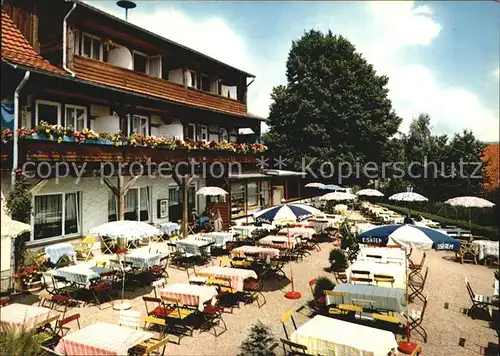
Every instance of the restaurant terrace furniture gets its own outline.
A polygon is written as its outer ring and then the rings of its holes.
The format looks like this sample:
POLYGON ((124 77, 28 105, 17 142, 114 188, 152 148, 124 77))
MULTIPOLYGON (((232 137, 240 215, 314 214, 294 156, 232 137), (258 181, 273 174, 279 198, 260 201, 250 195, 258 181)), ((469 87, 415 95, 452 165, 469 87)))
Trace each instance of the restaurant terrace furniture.
POLYGON ((297 326, 294 317, 293 318, 294 313, 292 309, 289 310, 281 316, 281 321, 284 332, 287 339, 290 339, 290 336, 287 330, 286 324, 288 324, 290 319, 295 331, 296 329, 297 331, 297 326))
POLYGON ((326 305, 351 304, 355 304, 352 299, 368 300, 373 302, 373 307, 375 310, 396 312, 400 313, 404 311, 404 306, 406 305, 405 294, 403 290, 395 288, 377 287, 377 286, 358 284, 337 284, 333 291, 343 293, 340 295, 333 295, 329 293, 326 294, 326 305))
POLYGON ((1 308, 0 313, 0 331, 5 332, 12 329, 18 331, 22 329, 32 329, 40 322, 49 318, 51 314, 51 310, 47 308, 14 303, 1 308))
POLYGON ((74 250, 76 254, 77 259, 82 259, 86 261, 87 261, 93 257, 94 255, 93 251, 97 249, 94 247, 97 240, 95 237, 90 235, 90 236, 85 237, 80 243, 80 245, 75 247, 74 250))
POLYGON ((113 324, 102 322, 97 322, 77 331, 68 334, 61 339, 55 349, 56 352, 62 355, 78 355, 82 356, 105 355, 127 355, 129 349, 153 337, 152 333, 147 332, 113 324))
POLYGON ((427 305, 428 299, 429 294, 427 294, 424 300, 424 302, 421 310, 416 310, 412 309, 408 311, 405 311, 405 316, 408 321, 408 328, 410 329, 409 334, 413 331, 417 332, 423 338, 424 342, 427 342, 427 335, 426 331, 422 326, 427 305))
MULTIPOLYGON (((404 265, 387 263, 387 264, 366 261, 354 261, 346 271, 349 282, 353 281, 353 278, 360 278, 356 276, 362 276, 371 280, 366 282, 373 285, 377 284, 374 279, 374 275, 384 275, 393 277, 394 279, 393 287, 405 290, 406 288, 406 266, 404 265), (366 275, 361 275, 360 272, 366 273, 366 275)), ((380 286, 385 287, 391 287, 391 283, 379 283, 380 286)))
POLYGON ((240 238, 246 238, 251 236, 253 231, 257 229, 258 229, 258 227, 251 225, 244 226, 242 225, 240 226, 235 226, 231 227, 233 234, 238 233, 240 236, 240 238))
POLYGON ((89 264, 78 264, 76 265, 70 266, 50 271, 49 272, 55 277, 63 277, 69 282, 75 283, 84 286, 89 286, 91 278, 99 277, 101 273, 108 272, 112 269, 100 267, 89 264))
POLYGON ((202 251, 200 251, 204 248, 207 248, 210 244, 210 242, 202 240, 192 239, 187 238, 189 239, 178 240, 175 242, 178 248, 187 255, 186 256, 186 257, 193 256, 202 256, 202 251))
POLYGON ((133 250, 124 255, 124 261, 131 262, 133 266, 144 270, 160 264, 160 259, 162 255, 158 253, 153 253, 142 250, 133 250))
POLYGON ((468 280, 465 276, 465 282, 468 293, 472 303, 472 306, 468 310, 467 315, 475 319, 474 310, 478 310, 489 313, 489 307, 498 304, 498 299, 496 303, 492 297, 483 295, 475 294, 468 280))
POLYGON ((325 308, 326 304, 326 297, 324 296, 315 297, 315 288, 317 283, 317 279, 313 279, 309 281, 309 285, 313 299, 313 303, 315 307, 316 310, 322 310, 325 308))
POLYGON ((257 279, 257 274, 252 270, 232 268, 215 266, 211 266, 198 271, 198 275, 200 276, 217 278, 221 277, 230 279, 232 288, 238 291, 243 291, 244 283, 245 278, 253 278, 257 279))
POLYGON ((87 305, 95 302, 98 306, 99 309, 101 309, 101 304, 100 297, 104 296, 110 303, 112 302, 111 293, 113 289, 115 281, 114 276, 115 278, 116 273, 115 271, 103 272, 99 277, 95 277, 90 279, 90 284, 87 289, 90 291, 92 296, 90 300, 86 303, 87 305))
POLYGON ((45 253, 53 264, 56 264, 60 259, 62 257, 66 255, 71 257, 72 260, 76 255, 76 253, 73 247, 70 243, 58 243, 60 244, 55 244, 46 246, 44 249, 45 253))
POLYGON ((258 254, 259 259, 269 261, 273 257, 279 256, 280 251, 279 249, 263 247, 255 246, 244 245, 244 246, 239 247, 232 250, 231 253, 232 256, 244 256, 249 253, 254 253, 258 254))
POLYGON ((421 299, 419 300, 424 301, 425 296, 424 298, 423 291, 425 286, 429 271, 429 267, 426 267, 426 270, 422 281, 418 280, 409 280, 408 283, 409 289, 410 289, 408 297, 409 301, 413 301, 416 298, 421 299))
POLYGON ((166 255, 161 257, 160 258, 158 262, 158 263, 150 267, 149 271, 152 275, 154 280, 164 279, 169 277, 168 270, 170 259, 170 255, 166 255))
POLYGON ((409 274, 408 279, 410 280, 416 278, 414 277, 419 277, 422 281, 423 277, 421 274, 421 272, 424 266, 426 260, 427 254, 428 253, 424 252, 421 261, 418 263, 414 263, 413 261, 409 260, 408 268, 409 270, 409 274))
POLYGON ((60 336, 63 337, 69 332, 70 328, 65 326, 75 321, 76 321, 79 330, 80 328, 81 330, 80 321, 79 323, 80 314, 77 313, 64 318, 57 321, 57 327, 56 325, 57 331, 61 332, 60 333, 60 336), (64 330, 66 330, 66 333, 64 333, 64 330))
POLYGON ((258 244, 263 246, 275 248, 282 249, 292 248, 295 247, 296 241, 294 238, 286 236, 285 236, 270 235, 263 238, 258 241, 258 244), (274 242, 281 242, 281 244, 277 244, 274 242))
POLYGON ((208 277, 203 276, 199 276, 196 270, 196 266, 195 268, 194 264, 192 268, 188 267, 187 266, 186 271, 188 278, 189 284, 202 285, 205 283, 208 277))
POLYGON ((263 293, 262 294, 263 284, 261 279, 259 279, 249 278, 244 281, 244 293, 245 293, 248 300, 252 303, 256 301, 259 308, 260 308, 265 304, 267 303, 266 299, 263 293), (263 301, 261 304, 259 301, 259 297, 261 297, 263 301))
POLYGON ((299 227, 283 228, 278 232, 281 234, 285 234, 290 236, 301 235, 301 236, 309 238, 316 234, 316 230, 313 229, 313 228, 301 226, 299 227))
POLYGON ((227 240, 228 241, 233 241, 234 239, 234 233, 230 232, 211 232, 201 235, 202 236, 210 239, 215 243, 214 246, 220 248, 225 248, 227 240))
POLYGON ((171 334, 178 334, 178 344, 180 344, 181 339, 187 331, 192 337, 194 328, 192 324, 193 323, 194 309, 188 308, 181 306, 182 301, 178 298, 174 298, 165 296, 160 297, 166 307, 172 311, 164 315, 167 323, 167 331, 171 334))
POLYGON ((171 235, 180 231, 180 225, 176 223, 172 222, 165 222, 167 223, 162 223, 158 225, 158 229, 160 229, 163 233, 167 235, 171 235))
POLYGON ((297 329, 292 335, 290 339, 293 342, 307 346, 308 353, 315 355, 363 355, 368 354, 387 356, 391 350, 396 351, 398 345, 394 336, 391 332, 344 321, 319 315, 318 315, 297 329))
POLYGON ((169 285, 165 288, 161 289, 159 292, 161 297, 167 297, 179 299, 179 303, 185 306, 189 306, 196 307, 199 311, 203 311, 205 303, 215 298, 218 294, 216 288, 209 286, 204 286, 189 284, 178 283, 169 285))
POLYGON ((382 263, 398 263, 405 264, 406 256, 404 250, 400 248, 376 247, 361 247, 356 259, 362 261, 362 260, 371 261, 376 261, 382 263))
POLYGON ((497 241, 481 240, 476 240, 472 242, 472 244, 476 248, 479 260, 482 260, 490 256, 496 258, 498 261, 499 255, 499 242, 497 241))
MULTIPOLYGON (((295 343, 291 341, 286 339, 280 338, 285 355, 293 355, 308 356, 311 354, 306 353, 307 349, 307 346, 295 343)), ((276 345, 278 345, 277 342, 276 345)))

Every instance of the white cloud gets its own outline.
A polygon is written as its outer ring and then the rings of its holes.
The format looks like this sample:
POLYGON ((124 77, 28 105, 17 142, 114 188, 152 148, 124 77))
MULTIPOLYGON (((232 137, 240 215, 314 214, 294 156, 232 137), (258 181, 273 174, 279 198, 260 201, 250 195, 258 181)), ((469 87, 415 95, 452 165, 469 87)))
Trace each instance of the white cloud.
MULTIPOLYGON (((466 88, 459 88, 437 82, 431 70, 414 58, 402 60, 405 48, 417 46, 423 48, 432 44, 433 40, 438 37, 443 28, 433 17, 432 8, 426 5, 420 6, 413 1, 395 2, 365 2, 371 16, 363 20, 361 30, 358 24, 348 22, 335 26, 331 23, 307 23, 308 19, 304 18, 304 28, 315 28, 326 30, 330 27, 339 33, 346 35, 375 67, 381 73, 389 76, 390 97, 397 112, 404 119, 401 129, 406 131, 412 118, 423 112, 427 112, 432 118, 432 123, 438 132, 450 134, 461 131, 464 127, 472 129, 479 138, 485 140, 498 140, 498 112, 486 108, 475 93, 466 88)), ((187 14, 159 3, 152 11, 141 11, 140 7, 136 8, 128 20, 140 26, 227 63, 257 75, 255 82, 249 88, 248 105, 249 111, 267 117, 272 86, 285 83, 285 62, 293 34, 285 41, 276 44, 272 53, 261 53, 258 47, 249 48, 241 34, 237 33, 221 18, 211 17, 196 20, 187 14)), ((110 9, 116 16, 123 16, 122 11, 115 8, 110 9)), ((99 2, 93 2, 95 6, 100 6, 99 2)), ((498 69, 494 72, 498 79, 498 69)))
POLYGON ((492 71, 492 75, 498 79, 499 77, 500 79, 500 67, 497 67, 496 69, 492 71))

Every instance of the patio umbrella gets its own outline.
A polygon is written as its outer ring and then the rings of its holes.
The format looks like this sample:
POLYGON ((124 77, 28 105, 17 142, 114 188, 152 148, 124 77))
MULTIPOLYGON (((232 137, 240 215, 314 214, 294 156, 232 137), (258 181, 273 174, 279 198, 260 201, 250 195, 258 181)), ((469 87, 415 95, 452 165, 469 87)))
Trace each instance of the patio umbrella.
POLYGON ((328 193, 320 197, 320 200, 328 200, 343 201, 347 201, 356 199, 358 197, 355 195, 350 193, 340 192, 331 192, 333 193, 328 193))
POLYGON ((118 238, 132 239, 149 238, 162 235, 164 233, 155 227, 144 222, 125 220, 121 221, 115 221, 106 223, 90 229, 89 232, 92 235, 101 237, 118 238))
POLYGON ((316 182, 312 182, 307 184, 303 187, 310 188, 317 188, 324 189, 325 185, 322 183, 316 182))
MULTIPOLYGON (((283 204, 262 210, 254 214, 254 218, 255 222, 260 223, 266 223, 270 224, 274 221, 281 220, 295 221, 295 222, 304 220, 313 215, 311 212, 302 207, 297 204, 283 204)), ((293 272, 292 267, 290 262, 290 277, 292 290, 284 294, 287 299, 299 299, 301 296, 300 292, 294 291, 294 285, 293 272)), ((290 235, 288 232, 288 238, 290 241, 290 235)))
POLYGON ((219 187, 211 186, 207 186, 199 189, 196 193, 196 195, 211 196, 224 196, 228 194, 225 190, 219 187))
POLYGON ((342 190, 343 188, 337 185, 333 184, 328 184, 330 185, 325 185, 320 189, 331 190, 342 190))
POLYGON ((373 189, 363 189, 355 193, 359 196, 373 196, 380 197, 384 196, 384 194, 377 190, 373 189))
POLYGON ((307 204, 299 203, 292 203, 288 205, 290 205, 297 206, 304 209, 308 211, 314 215, 318 214, 322 214, 323 212, 320 210, 314 207, 307 204))
POLYGON ((491 208, 495 206, 495 204, 485 199, 477 197, 471 196, 460 196, 462 197, 457 197, 449 199, 444 203, 453 206, 461 206, 467 208, 469 216, 469 229, 472 230, 471 225, 470 208, 491 208))
POLYGON ((410 207, 410 203, 414 201, 427 201, 429 200, 425 197, 417 193, 415 193, 410 189, 406 192, 397 193, 389 197, 389 200, 401 201, 405 201, 408 202, 408 209, 410 216, 411 214, 410 207))

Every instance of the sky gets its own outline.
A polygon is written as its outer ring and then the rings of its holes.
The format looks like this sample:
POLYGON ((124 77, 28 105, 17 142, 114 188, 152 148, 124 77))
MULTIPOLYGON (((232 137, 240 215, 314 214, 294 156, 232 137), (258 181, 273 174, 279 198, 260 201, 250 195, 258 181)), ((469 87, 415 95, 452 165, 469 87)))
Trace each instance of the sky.
MULTIPOLYGON (((255 81, 250 85, 248 95, 248 111, 267 118, 271 101, 270 94, 275 85, 286 84, 285 65, 292 41, 300 38, 306 31, 313 29, 341 34, 350 40, 379 73, 389 76, 388 90, 395 112, 404 119, 399 131, 406 132, 412 119, 424 112, 430 114, 433 133, 452 135, 466 129, 472 130, 478 139, 488 142, 499 142, 499 125, 500 1, 377 1, 333 2, 251 1, 136 1, 137 7, 129 12, 129 21, 144 28, 236 67, 256 75, 255 81)), ((85 0, 90 4, 124 19, 124 11, 116 6, 115 1, 85 0)))

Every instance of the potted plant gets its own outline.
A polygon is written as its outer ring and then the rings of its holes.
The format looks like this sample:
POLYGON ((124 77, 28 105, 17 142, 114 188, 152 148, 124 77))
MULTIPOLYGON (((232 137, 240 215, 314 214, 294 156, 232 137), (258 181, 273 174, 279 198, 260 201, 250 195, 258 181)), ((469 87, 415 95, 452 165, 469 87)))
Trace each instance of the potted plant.
POLYGON ((325 295, 324 291, 327 290, 333 290, 335 287, 335 283, 328 278, 326 277, 318 277, 316 280, 316 284, 314 290, 314 298, 317 300, 323 297, 325 297, 325 295))
POLYGON ((332 271, 344 271, 347 266, 347 258, 342 250, 338 249, 331 249, 329 255, 329 257, 330 267, 332 271))
POLYGON ((24 288, 30 292, 38 291, 42 289, 41 275, 42 273, 37 266, 31 265, 33 266, 23 266, 21 265, 18 270, 18 271, 14 276, 14 280, 19 280, 22 284, 24 288))
POLYGON ((252 325, 249 334, 240 346, 240 352, 238 356, 272 356, 276 354, 272 350, 274 347, 274 338, 269 328, 265 325, 258 321, 256 324, 252 325))

